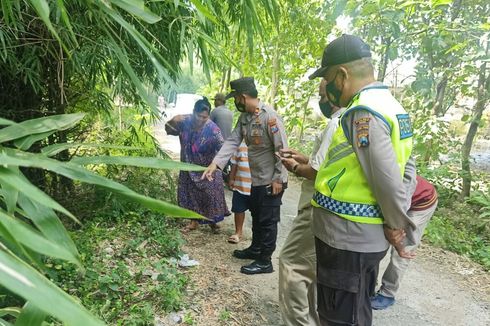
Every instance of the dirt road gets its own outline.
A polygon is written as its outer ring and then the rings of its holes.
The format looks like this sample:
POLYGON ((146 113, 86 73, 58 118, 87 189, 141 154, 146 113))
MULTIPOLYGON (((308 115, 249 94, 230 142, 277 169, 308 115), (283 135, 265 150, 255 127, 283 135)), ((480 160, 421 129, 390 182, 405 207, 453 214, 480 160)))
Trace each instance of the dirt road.
MULTIPOLYGON (((208 228, 201 228, 185 236, 187 243, 183 249, 190 257, 199 261, 200 265, 188 271, 191 277, 191 283, 187 297, 188 307, 179 314, 186 324, 207 326, 224 325, 282 325, 278 304, 278 295, 277 291, 278 275, 277 271, 271 274, 247 276, 239 272, 240 267, 244 262, 231 256, 234 249, 248 247, 251 236, 251 219, 248 214, 246 222, 246 239, 237 245, 227 243, 226 239, 233 230, 233 216, 226 218, 220 234, 212 234, 208 228)), ((490 325, 490 276, 475 264, 462 257, 423 244, 418 252, 418 256, 411 264, 402 284, 394 306, 384 311, 375 311, 373 324, 390 326, 399 325, 490 325)), ((283 198, 282 214, 278 238, 278 247, 273 258, 274 267, 277 268, 277 255, 287 235, 296 212, 300 189, 298 181, 292 181, 283 198)), ((163 143, 165 147, 175 148, 175 140, 166 139, 163 143)), ((231 193, 227 190, 227 200, 231 205, 231 193)), ((386 258, 382 264, 381 272, 386 264, 386 258)))

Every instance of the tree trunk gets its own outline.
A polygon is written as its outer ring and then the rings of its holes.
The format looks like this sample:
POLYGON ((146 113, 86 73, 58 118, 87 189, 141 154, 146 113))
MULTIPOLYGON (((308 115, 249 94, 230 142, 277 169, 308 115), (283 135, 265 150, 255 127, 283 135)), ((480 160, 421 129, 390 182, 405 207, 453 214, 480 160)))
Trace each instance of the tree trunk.
POLYGON ((222 72, 222 75, 220 80, 220 84, 219 93, 223 93, 223 91, 225 87, 226 86, 228 86, 224 83, 226 82, 226 77, 227 71, 225 68, 222 72))
POLYGON ((389 61, 389 55, 388 55, 392 42, 392 38, 390 37, 389 36, 386 40, 383 36, 382 40, 382 44, 383 42, 385 46, 385 49, 383 57, 379 67, 377 79, 378 81, 383 82, 384 79, 386 75, 387 66, 389 61))
POLYGON ((231 75, 231 68, 232 67, 228 68, 225 79, 225 84, 224 88, 225 90, 228 89, 229 83, 230 83, 231 75))
POLYGON ((303 107, 303 116, 302 121, 299 138, 299 143, 300 145, 303 141, 304 127, 307 116, 307 112, 309 101, 311 97, 311 94, 309 94, 307 99, 303 107))
MULTIPOLYGON (((482 115, 489 101, 489 95, 488 89, 490 82, 490 73, 487 73, 486 69, 487 65, 484 61, 480 68, 478 81, 477 98, 469 129, 462 148, 462 172, 463 186, 461 194, 461 198, 469 197, 470 194, 472 178, 470 166, 470 160, 469 158, 474 139, 481 121, 482 115)), ((487 41, 486 53, 488 56, 489 50, 490 42, 487 41)))
POLYGON ((275 100, 277 93, 278 89, 278 85, 279 65, 279 43, 280 42, 276 41, 273 55, 271 81, 271 85, 269 95, 269 104, 273 107, 271 108, 275 109, 275 100))
POLYGON ((436 89, 436 98, 433 110, 434 110, 434 114, 438 117, 442 117, 445 114, 444 105, 445 92, 447 87, 448 81, 446 74, 444 74, 440 82, 437 84, 436 89))

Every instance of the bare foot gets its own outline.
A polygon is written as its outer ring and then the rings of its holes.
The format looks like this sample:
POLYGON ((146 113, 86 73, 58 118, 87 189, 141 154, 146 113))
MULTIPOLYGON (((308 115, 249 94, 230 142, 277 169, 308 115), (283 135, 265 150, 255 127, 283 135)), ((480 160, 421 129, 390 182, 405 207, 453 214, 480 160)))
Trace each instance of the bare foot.
POLYGON ((197 229, 198 227, 198 223, 195 221, 191 221, 190 223, 180 230, 185 234, 197 229))

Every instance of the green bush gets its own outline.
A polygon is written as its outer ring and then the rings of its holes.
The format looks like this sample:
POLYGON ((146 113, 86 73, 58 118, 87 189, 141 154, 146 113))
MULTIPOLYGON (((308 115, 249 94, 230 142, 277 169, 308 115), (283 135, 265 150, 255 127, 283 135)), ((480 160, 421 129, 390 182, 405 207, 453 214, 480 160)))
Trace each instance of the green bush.
POLYGON ((179 309, 182 304, 182 297, 188 278, 176 267, 176 258, 180 252, 180 247, 183 242, 175 222, 166 220, 160 215, 148 211, 140 210, 110 217, 105 215, 95 217, 82 228, 71 234, 80 251, 82 265, 87 266, 86 271, 82 276, 72 265, 51 261, 47 265, 50 269, 49 275, 64 290, 80 299, 82 304, 107 323, 114 324, 153 324, 156 313, 162 313, 179 309))
POLYGON ((481 228, 481 223, 473 207, 465 203, 456 203, 445 206, 439 208, 426 229, 426 239, 432 244, 468 257, 482 265, 486 270, 490 270, 490 236, 489 232, 481 228))

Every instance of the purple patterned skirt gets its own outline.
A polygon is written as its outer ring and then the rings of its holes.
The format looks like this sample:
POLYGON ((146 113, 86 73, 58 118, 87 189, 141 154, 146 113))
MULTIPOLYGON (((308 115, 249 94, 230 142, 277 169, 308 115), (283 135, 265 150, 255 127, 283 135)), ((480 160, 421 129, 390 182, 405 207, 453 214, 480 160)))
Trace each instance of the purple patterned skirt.
POLYGON ((198 172, 180 171, 178 189, 178 202, 179 206, 183 207, 196 212, 210 219, 210 221, 204 220, 199 220, 199 224, 214 224, 223 220, 228 211, 225 199, 222 172, 218 170, 216 170, 213 182, 206 179, 202 180, 201 179, 202 172, 198 172))

